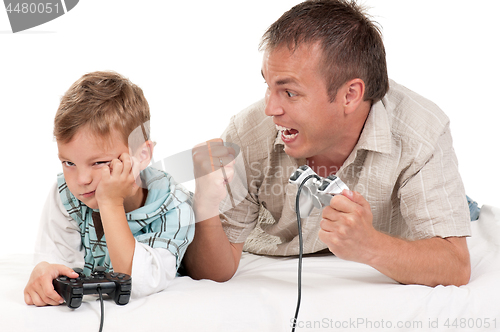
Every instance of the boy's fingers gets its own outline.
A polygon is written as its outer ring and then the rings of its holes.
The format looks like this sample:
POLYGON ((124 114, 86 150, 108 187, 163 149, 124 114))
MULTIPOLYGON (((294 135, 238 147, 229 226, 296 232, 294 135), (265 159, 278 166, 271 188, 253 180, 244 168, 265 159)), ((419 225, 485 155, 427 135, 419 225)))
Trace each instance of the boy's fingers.
POLYGON ((40 297, 38 293, 34 292, 33 291, 30 295, 32 299, 32 303, 36 306, 38 306, 38 307, 47 305, 40 297))
POLYGON ((55 277, 56 278, 61 275, 66 276, 70 278, 76 278, 80 275, 72 269, 64 265, 54 265, 56 268, 55 274, 46 280, 48 281, 41 284, 42 288, 43 294, 41 298, 46 304, 53 305, 58 305, 64 302, 64 300, 55 290, 52 281, 55 277))
POLYGON ((110 166, 110 174, 113 175, 120 175, 122 172, 123 168, 123 164, 121 160, 117 159, 113 159, 110 166))
POLYGON ((119 159, 122 163, 123 169, 123 173, 128 174, 129 174, 132 168, 132 161, 130 155, 126 153, 124 153, 119 156, 119 159))
POLYGON ((79 276, 78 273, 77 273, 72 269, 63 265, 59 265, 59 275, 64 275, 71 278, 75 278, 79 276))
POLYGON ((25 303, 29 305, 34 305, 34 303, 32 299, 32 298, 29 293, 25 291, 24 296, 25 303))
POLYGON ((104 179, 109 179, 110 177, 111 169, 110 171, 110 166, 107 165, 103 167, 102 170, 101 178, 104 179))
POLYGON ((44 300, 46 304, 53 305, 57 305, 61 304, 65 301, 64 300, 54 289, 52 283, 50 283, 50 287, 47 285, 44 289, 45 296, 44 300))

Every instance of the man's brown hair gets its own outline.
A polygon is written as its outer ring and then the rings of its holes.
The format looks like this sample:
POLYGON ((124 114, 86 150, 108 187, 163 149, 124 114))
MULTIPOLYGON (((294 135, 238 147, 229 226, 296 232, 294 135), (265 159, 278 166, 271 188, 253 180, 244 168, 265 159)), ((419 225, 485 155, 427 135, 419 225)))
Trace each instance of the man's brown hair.
POLYGON ((382 99, 389 89, 389 82, 387 71, 385 50, 379 28, 367 17, 362 8, 358 7, 354 1, 342 0, 310 0, 299 4, 283 14, 277 21, 270 26, 263 36, 259 49, 271 52, 279 47, 285 46, 293 51, 303 44, 320 44, 323 52, 320 69, 323 73, 326 83, 330 100, 333 101, 339 88, 351 79, 359 78, 364 81, 366 88, 363 100, 370 100, 374 103, 382 99))
POLYGON ((56 114, 54 122, 54 136, 58 141, 69 142, 80 128, 87 126, 93 134, 103 138, 110 138, 111 129, 117 130, 121 135, 125 144, 129 145, 129 136, 136 128, 141 127, 145 140, 149 140, 149 125, 150 115, 149 106, 141 88, 131 82, 126 78, 112 71, 97 71, 84 75, 71 86, 61 99, 60 105, 56 114))

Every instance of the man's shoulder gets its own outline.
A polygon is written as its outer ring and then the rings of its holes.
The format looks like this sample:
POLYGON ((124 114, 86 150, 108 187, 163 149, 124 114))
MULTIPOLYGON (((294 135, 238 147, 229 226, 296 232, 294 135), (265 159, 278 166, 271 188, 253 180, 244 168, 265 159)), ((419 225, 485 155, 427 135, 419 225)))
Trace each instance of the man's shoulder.
POLYGON ((402 85, 390 80, 390 88, 386 96, 382 99, 382 103, 386 109, 391 119, 391 124, 393 135, 404 137, 414 140, 431 143, 439 138, 449 127, 449 119, 446 115, 435 103, 402 85))
POLYGON ((273 145, 277 136, 277 130, 271 118, 264 113, 265 105, 264 100, 260 100, 241 111, 232 117, 229 125, 223 133, 222 138, 226 141, 232 142, 241 146, 249 147, 252 146, 260 147, 273 145))

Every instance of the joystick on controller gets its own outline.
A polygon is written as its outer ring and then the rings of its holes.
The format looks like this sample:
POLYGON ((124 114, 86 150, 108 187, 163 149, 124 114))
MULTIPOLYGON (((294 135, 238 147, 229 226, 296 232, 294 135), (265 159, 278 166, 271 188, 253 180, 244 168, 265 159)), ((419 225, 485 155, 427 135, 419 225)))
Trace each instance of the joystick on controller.
POLYGON ((119 305, 124 305, 129 302, 131 291, 131 277, 125 274, 112 272, 107 274, 104 267, 97 267, 90 277, 86 277, 81 269, 75 267, 74 271, 78 273, 80 277, 74 278, 70 278, 66 276, 60 276, 53 280, 54 288, 58 293, 66 302, 68 307, 75 309, 80 306, 84 295, 99 293, 98 289, 103 293, 107 294, 119 305))

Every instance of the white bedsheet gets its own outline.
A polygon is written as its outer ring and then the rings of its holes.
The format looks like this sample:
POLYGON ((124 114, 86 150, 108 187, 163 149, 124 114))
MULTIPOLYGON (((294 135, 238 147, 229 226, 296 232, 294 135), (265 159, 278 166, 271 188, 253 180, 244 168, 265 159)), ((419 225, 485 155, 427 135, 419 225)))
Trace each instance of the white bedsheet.
MULTIPOLYGON (((472 223, 473 236, 468 240, 472 263, 472 275, 469 284, 461 287, 431 287, 399 284, 369 266, 342 260, 332 255, 304 257, 302 284, 302 302, 298 320, 298 331, 500 331, 500 209, 484 205, 479 220, 472 223)), ((118 306, 111 300, 105 301, 104 331, 290 331, 297 299, 297 259, 265 257, 244 253, 237 274, 227 283, 218 283, 206 280, 195 281, 187 277, 177 278, 166 291, 144 298, 133 300, 125 306, 118 306)), ((24 304, 23 290, 32 268, 31 255, 18 255, 0 258, 0 331, 99 331, 100 305, 95 296, 85 296, 81 307, 73 311, 65 306, 38 308, 24 304)))

